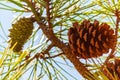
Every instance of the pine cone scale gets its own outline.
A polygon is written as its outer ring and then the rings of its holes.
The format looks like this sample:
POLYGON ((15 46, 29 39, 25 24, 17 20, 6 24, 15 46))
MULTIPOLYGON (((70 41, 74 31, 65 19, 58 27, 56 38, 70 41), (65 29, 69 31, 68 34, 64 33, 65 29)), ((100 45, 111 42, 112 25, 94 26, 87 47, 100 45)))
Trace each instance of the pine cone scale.
POLYGON ((91 34, 93 27, 94 26, 90 26, 89 30, 89 34, 91 34))
POLYGON ((80 39, 77 39, 77 45, 79 49, 81 46, 81 44, 80 39))
POLYGON ((96 36, 96 30, 93 30, 92 35, 95 39, 96 36))
POLYGON ((102 41, 102 34, 99 34, 98 36, 98 40, 101 41, 102 41))
POLYGON ((87 33, 85 33, 83 37, 83 38, 86 43, 87 39, 87 33))
POLYGON ((81 39, 83 35, 83 30, 82 28, 79 32, 79 35, 81 39))
POLYGON ((95 47, 98 48, 99 48, 99 44, 97 40, 95 43, 95 47))
POLYGON ((93 47, 95 43, 94 38, 93 37, 90 41, 90 43, 93 47))

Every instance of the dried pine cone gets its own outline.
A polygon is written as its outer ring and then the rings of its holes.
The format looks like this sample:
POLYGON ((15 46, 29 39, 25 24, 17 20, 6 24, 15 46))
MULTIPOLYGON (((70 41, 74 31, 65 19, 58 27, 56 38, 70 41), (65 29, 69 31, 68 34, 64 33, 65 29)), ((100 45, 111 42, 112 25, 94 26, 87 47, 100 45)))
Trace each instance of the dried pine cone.
POLYGON ((99 24, 100 23, 96 20, 95 19, 94 23, 90 23, 90 21, 89 20, 85 20, 80 24, 78 24, 78 22, 73 23, 73 27, 70 28, 68 32, 69 44, 70 47, 72 51, 72 53, 79 57, 86 59, 91 58, 95 58, 100 56, 105 53, 109 53, 108 52, 111 47, 111 50, 114 46, 116 37, 115 38, 114 31, 112 29, 111 30, 109 25, 105 23, 99 24))
POLYGON ((23 46, 26 42, 29 37, 31 36, 33 29, 33 20, 30 18, 20 18, 16 23, 12 24, 12 28, 10 30, 9 28, 10 34, 9 33, 10 41, 9 39, 10 47, 10 48, 13 47, 14 44, 16 46, 14 47, 13 51, 16 52, 17 52, 21 51, 23 46), (16 42, 17 44, 16 45, 15 44, 16 42))
POLYGON ((102 68, 102 72, 110 79, 108 80, 115 80, 117 77, 117 80, 120 80, 120 59, 115 59, 114 62, 107 62, 106 65, 105 64, 102 68))

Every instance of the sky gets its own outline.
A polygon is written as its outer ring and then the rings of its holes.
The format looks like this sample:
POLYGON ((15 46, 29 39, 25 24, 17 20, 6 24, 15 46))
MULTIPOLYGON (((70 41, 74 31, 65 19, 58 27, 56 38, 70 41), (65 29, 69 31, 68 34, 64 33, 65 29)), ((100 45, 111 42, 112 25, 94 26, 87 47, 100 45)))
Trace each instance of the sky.
MULTIPOLYGON (((4 36, 4 32, 3 32, 1 27, 0 29, 0 36, 3 36, 1 37, 0 38, 0 44, 1 46, 5 46, 6 48, 7 45, 3 39, 2 41, 3 37, 4 37, 6 41, 8 41, 8 37, 7 37, 9 33, 8 29, 11 27, 11 24, 13 20, 15 17, 16 13, 14 12, 3 10, 0 9, 0 22, 6 34, 5 33, 6 37, 4 36)), ((75 69, 72 69, 68 67, 65 67, 63 68, 67 71, 79 80, 83 80, 80 78, 82 78, 79 74, 75 69)), ((27 74, 23 76, 20 80, 26 80, 26 78, 27 74)), ((70 76, 66 75, 68 78, 70 80, 72 79, 73 80, 70 76)), ((63 61, 58 58, 56 58, 56 60, 61 61, 63 61)), ((48 79, 45 77, 45 79, 40 79, 43 80, 48 79)), ((0 48, 0 50, 1 50, 5 48, 0 48)), ((68 61, 71 66, 72 64, 68 61)))
POLYGON ((8 30, 11 26, 11 24, 13 17, 13 13, 9 11, 1 10, 0 11, 0 21, 1 25, 3 28, 6 34, 6 36, 4 33, 0 27, 0 36, 1 36, 3 37, 1 37, 0 38, 0 45, 1 45, 5 46, 5 42, 4 42, 3 38, 4 37, 6 41, 8 41, 8 38, 7 37, 9 33, 8 30), (4 35, 5 35, 5 36, 4 36, 4 35))

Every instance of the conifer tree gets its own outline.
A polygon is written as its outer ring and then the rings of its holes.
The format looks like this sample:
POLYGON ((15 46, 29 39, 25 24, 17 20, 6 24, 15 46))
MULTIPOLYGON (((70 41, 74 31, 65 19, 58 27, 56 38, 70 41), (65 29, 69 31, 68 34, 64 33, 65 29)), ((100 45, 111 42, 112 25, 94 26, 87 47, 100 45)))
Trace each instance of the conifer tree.
POLYGON ((0 0, 0 9, 4 10, 8 10, 18 15, 11 23, 11 27, 10 25, 7 36, 4 30, 4 26, 0 25, 1 29, 4 34, 0 34, 2 40, 8 44, 3 47, 1 43, 0 60, 0 80, 20 80, 18 79, 27 80, 82 80, 82 79, 87 80, 120 80, 120 41, 120 31, 119 27, 120 21, 120 0, 0 0), (81 77, 78 78, 68 70, 71 69, 75 69, 81 77), (6 39, 2 38, 6 36, 6 39), (69 69, 68 69, 65 67, 69 67, 69 69))

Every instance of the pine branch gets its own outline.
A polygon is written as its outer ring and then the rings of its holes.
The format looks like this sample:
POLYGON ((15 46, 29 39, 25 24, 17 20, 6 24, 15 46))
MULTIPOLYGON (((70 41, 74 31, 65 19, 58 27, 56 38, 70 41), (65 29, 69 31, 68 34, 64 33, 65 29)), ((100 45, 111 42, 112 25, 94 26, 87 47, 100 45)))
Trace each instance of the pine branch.
POLYGON ((52 30, 48 29, 48 26, 41 21, 38 15, 36 15, 37 14, 35 10, 32 10, 34 14, 35 11, 35 14, 35 18, 40 28, 46 36, 55 46, 59 48, 64 52, 66 57, 71 61, 77 70, 83 77, 88 78, 88 77, 92 79, 93 80, 95 80, 94 74, 93 76, 92 73, 83 65, 85 64, 83 64, 78 60, 80 59, 77 59, 75 55, 73 55, 71 56, 72 53, 71 52, 69 46, 64 43, 58 39, 55 35, 52 30))
POLYGON ((75 55, 73 56, 74 55, 71 56, 72 53, 71 52, 69 46, 64 43, 58 39, 55 35, 55 34, 48 30, 46 25, 39 21, 36 22, 40 25, 40 29, 41 28, 43 32, 46 36, 55 46, 59 48, 64 52, 66 57, 71 61, 77 70, 83 77, 87 78, 88 76, 93 80, 95 80, 94 75, 93 76, 91 72, 90 74, 90 71, 78 60, 80 59, 77 59, 75 55))
MULTIPOLYGON (((72 10, 71 6, 73 6, 79 2, 79 0, 77 0, 74 4, 70 5, 67 7, 64 5, 66 5, 67 1, 62 4, 58 4, 61 5, 61 6, 56 7, 57 3, 60 3, 56 1, 51 3, 51 1, 52 0, 42 0, 41 3, 43 2, 44 5, 44 2, 47 4, 41 7, 46 10, 46 14, 45 18, 44 18, 47 23, 46 23, 43 21, 42 20, 43 14, 42 16, 44 10, 38 11, 38 9, 36 9, 37 4, 33 4, 37 1, 31 0, 20 0, 26 3, 27 5, 25 8, 23 5, 23 9, 24 9, 34 14, 34 16, 33 17, 39 26, 39 30, 40 28, 44 34, 48 39, 49 40, 50 40, 52 44, 49 45, 46 50, 45 50, 41 52, 36 53, 34 56, 30 56, 26 57, 26 59, 23 63, 23 64, 18 67, 22 67, 25 63, 26 65, 28 64, 34 60, 43 59, 43 62, 45 58, 46 59, 54 58, 61 55, 65 55, 71 62, 79 73, 85 78, 89 80, 96 80, 98 76, 96 76, 90 72, 90 69, 86 69, 88 68, 81 62, 80 61, 76 56, 77 55, 72 54, 71 50, 70 49, 69 45, 68 45, 63 42, 57 37, 56 36, 56 35, 53 30, 53 27, 57 27, 58 25, 59 24, 67 20, 70 21, 74 20, 76 16, 82 15, 85 12, 79 12, 83 9, 84 10, 89 8, 93 6, 93 5, 81 7, 79 9, 79 5, 78 7, 75 6, 72 10), (62 52, 58 54, 52 56, 49 54, 49 50, 50 51, 52 47, 56 47, 60 49, 61 49, 62 52), (59 18, 61 20, 57 22, 51 22, 51 20, 55 21, 55 18, 59 18), (53 11, 52 12, 51 14, 51 4, 52 6, 52 7, 54 6, 55 7, 53 11), (45 57, 45 56, 47 53, 48 57, 45 57), (52 3, 56 3, 53 5, 52 5, 52 3), (64 7, 62 7, 63 4, 64 6, 64 7), (54 13, 56 15, 53 15, 54 13), (64 20, 61 19, 65 18, 64 19, 64 20), (28 5, 28 10, 27 8, 28 5), (52 14, 53 16, 51 17, 52 14), (53 23, 54 23, 55 24, 51 24, 53 23), (62 14, 59 14, 60 13, 62 14), (73 16, 75 17, 72 17, 73 16)), ((118 13, 117 10, 115 14, 117 18, 116 21, 116 33, 115 31, 116 37, 116 44, 117 42, 118 25, 120 21, 119 11, 118 13)), ((106 62, 111 58, 115 51, 115 47, 114 47, 110 55, 107 57, 106 62)), ((51 77, 50 71, 49 72, 48 66, 45 67, 47 68, 49 75, 47 76, 50 76, 49 78, 52 79, 51 77)), ((101 12, 100 14, 106 11, 101 12)), ((106 7, 102 7, 105 8, 106 10, 106 7)), ((40 1, 38 0, 37 0, 38 2, 40 1)), ((40 6, 39 10, 41 8, 40 6)), ((16 70, 18 68, 17 66, 16 70)), ((79 16, 78 18, 80 18, 79 16)), ((91 12, 90 13, 91 15, 91 12)))

